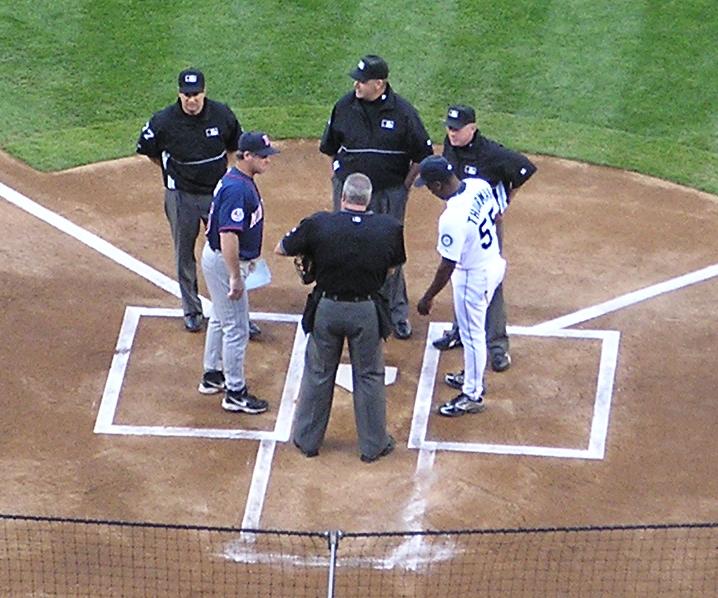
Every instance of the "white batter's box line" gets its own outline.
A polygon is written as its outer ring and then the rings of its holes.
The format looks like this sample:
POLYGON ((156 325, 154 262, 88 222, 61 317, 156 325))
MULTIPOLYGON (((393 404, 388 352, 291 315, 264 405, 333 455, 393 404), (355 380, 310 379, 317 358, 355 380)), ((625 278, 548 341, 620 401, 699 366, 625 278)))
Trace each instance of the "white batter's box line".
POLYGON ((568 458, 591 459, 604 459, 620 338, 620 332, 613 330, 578 330, 574 329, 538 330, 532 327, 508 326, 508 332, 515 335, 577 339, 601 340, 601 355, 598 369, 596 390, 587 448, 576 448, 485 443, 465 443, 427 440, 426 436, 432 405, 433 392, 438 370, 439 352, 432 344, 450 324, 431 322, 429 326, 409 437, 408 448, 432 451, 447 451, 568 458))
POLYGON ((262 312, 251 312, 250 317, 255 320, 294 323, 296 327, 291 355, 274 427, 272 431, 262 430, 223 429, 164 426, 142 426, 114 424, 114 420, 134 341, 141 317, 183 317, 182 309, 126 306, 114 354, 98 411, 94 432, 98 434, 110 434, 135 436, 182 437, 218 439, 238 439, 287 442, 290 436, 293 414, 304 362, 304 350, 307 338, 300 326, 301 316, 289 314, 262 312))
POLYGON ((620 296, 602 303, 532 326, 532 331, 552 330, 561 329, 603 316, 607 314, 681 288, 702 282, 711 278, 718 276, 718 263, 706 267, 620 296))

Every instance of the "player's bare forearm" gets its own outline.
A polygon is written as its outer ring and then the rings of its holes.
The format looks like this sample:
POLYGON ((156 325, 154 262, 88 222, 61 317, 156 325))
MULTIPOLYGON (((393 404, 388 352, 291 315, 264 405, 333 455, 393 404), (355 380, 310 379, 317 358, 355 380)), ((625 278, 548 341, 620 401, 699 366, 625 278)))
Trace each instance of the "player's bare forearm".
POLYGON ((434 279, 418 303, 416 308, 421 315, 428 315, 431 310, 433 302, 433 298, 444 288, 449 281, 454 270, 456 263, 443 257, 435 274, 434 279))

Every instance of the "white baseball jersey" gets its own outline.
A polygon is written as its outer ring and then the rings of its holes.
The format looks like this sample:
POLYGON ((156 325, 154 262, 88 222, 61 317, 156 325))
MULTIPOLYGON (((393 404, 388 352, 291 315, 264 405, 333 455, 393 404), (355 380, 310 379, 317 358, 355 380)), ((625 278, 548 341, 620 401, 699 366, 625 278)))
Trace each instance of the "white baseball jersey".
POLYGON ((464 179, 458 193, 447 200, 445 209, 439 219, 439 236, 437 250, 441 256, 455 262, 456 268, 466 270, 486 267, 495 260, 501 260, 495 222, 497 217, 504 212, 506 204, 498 201, 488 183, 481 178, 464 179))

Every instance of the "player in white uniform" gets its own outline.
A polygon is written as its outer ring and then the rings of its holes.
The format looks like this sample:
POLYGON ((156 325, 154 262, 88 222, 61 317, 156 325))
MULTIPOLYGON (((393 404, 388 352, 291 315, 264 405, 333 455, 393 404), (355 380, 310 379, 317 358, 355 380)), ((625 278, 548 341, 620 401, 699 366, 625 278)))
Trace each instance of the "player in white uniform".
POLYGON ((441 257, 434 279, 418 303, 417 308, 420 315, 428 315, 431 311, 433 299, 451 279, 453 291, 454 308, 464 348, 464 380, 460 395, 439 407, 439 414, 450 417, 483 411, 483 376, 486 364, 485 318, 488 306, 498 285, 503 281, 507 262, 501 257, 496 232, 496 219, 507 207, 496 198, 490 185, 482 179, 458 179, 447 160, 440 156, 431 156, 421 161, 420 174, 415 186, 425 185, 435 195, 446 202, 445 210, 439 220, 439 236, 437 249, 441 257))

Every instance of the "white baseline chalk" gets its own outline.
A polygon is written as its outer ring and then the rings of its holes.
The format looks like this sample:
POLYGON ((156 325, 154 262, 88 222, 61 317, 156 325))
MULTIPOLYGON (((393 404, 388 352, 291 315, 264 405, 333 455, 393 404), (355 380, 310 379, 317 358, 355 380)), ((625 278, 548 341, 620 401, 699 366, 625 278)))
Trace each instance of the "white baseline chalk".
POLYGON ((560 329, 578 324, 604 315, 660 295, 672 291, 707 280, 718 275, 718 263, 710 266, 625 294, 610 300, 536 325, 531 327, 534 332, 560 329))

